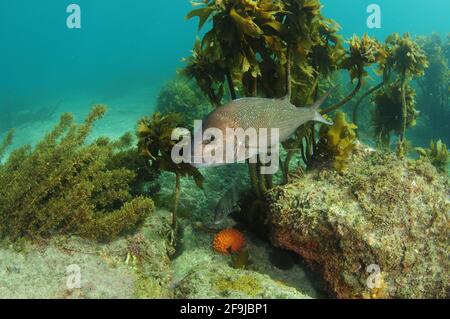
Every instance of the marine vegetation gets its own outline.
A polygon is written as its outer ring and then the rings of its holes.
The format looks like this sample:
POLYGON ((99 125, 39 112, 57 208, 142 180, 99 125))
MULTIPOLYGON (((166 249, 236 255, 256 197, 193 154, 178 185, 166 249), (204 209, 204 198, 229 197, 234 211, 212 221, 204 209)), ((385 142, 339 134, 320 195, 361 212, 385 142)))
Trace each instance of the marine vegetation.
MULTIPOLYGON (((197 8, 188 14, 187 18, 199 17, 199 28, 209 27, 202 39, 197 39, 192 57, 186 59, 187 65, 183 73, 194 79, 213 106, 223 105, 224 94, 227 87, 232 99, 255 96, 270 98, 279 98, 291 95, 291 103, 298 107, 312 105, 323 94, 323 90, 333 86, 332 81, 338 72, 348 73, 351 83, 356 82, 352 89, 340 100, 321 111, 322 114, 328 114, 347 104, 356 96, 369 73, 369 68, 385 59, 384 49, 380 43, 367 35, 360 37, 355 36, 349 40, 349 48, 345 48, 343 39, 338 33, 339 27, 336 22, 322 16, 320 0, 260 0, 256 1, 240 0, 216 1, 212 0, 194 3, 197 8)), ((289 179, 290 161, 300 153, 305 166, 309 167, 314 162, 316 146, 319 141, 315 123, 309 123, 300 127, 291 139, 283 143, 286 155, 281 162, 285 182, 289 179)), ((274 186, 271 175, 260 175, 257 164, 249 164, 249 172, 254 192, 258 198, 274 186)))
POLYGON ((110 160, 109 167, 122 167, 130 170, 135 173, 135 177, 133 181, 130 185, 131 189, 130 190, 133 195, 145 195, 152 196, 159 192, 160 186, 158 179, 160 174, 158 170, 153 169, 149 164, 148 160, 142 155, 137 147, 135 147, 134 137, 131 133, 127 133, 120 139, 122 143, 126 143, 123 145, 133 145, 133 147, 126 146, 128 147, 118 149, 115 155, 110 160))
POLYGON ((450 155, 446 145, 440 140, 436 141, 431 141, 429 148, 416 148, 416 152, 417 151, 421 159, 425 159, 429 161, 438 171, 442 173, 447 174, 450 155))
POLYGON ((437 33, 430 36, 416 38, 418 43, 425 53, 429 61, 429 67, 425 70, 425 75, 417 80, 418 88, 419 88, 417 102, 423 118, 427 119, 426 128, 421 134, 426 135, 432 133, 432 136, 440 135, 447 144, 450 143, 450 125, 448 119, 450 118, 449 89, 450 73, 447 71, 450 63, 450 35, 444 40, 437 33))
POLYGON ((243 234, 239 231, 233 228, 229 228, 231 229, 226 229, 219 232, 215 237, 213 243, 213 247, 215 251, 224 254, 229 254, 239 252, 245 245, 245 238, 243 234))
POLYGON ((203 188, 203 177, 197 169, 190 165, 185 163, 176 164, 172 159, 171 155, 173 147, 180 141, 172 140, 172 134, 175 129, 182 127, 184 121, 181 115, 177 113, 162 114, 157 112, 150 117, 145 117, 139 121, 137 130, 138 142, 138 147, 142 155, 149 161, 152 168, 157 171, 167 171, 175 174, 176 181, 173 198, 172 223, 173 232, 171 242, 172 246, 176 247, 178 228, 177 216, 181 184, 181 178, 185 176, 192 177, 195 181, 198 187, 203 188))
POLYGON ((0 163, 7 149, 12 143, 14 135, 14 130, 10 130, 6 135, 2 141, 0 145, 0 163))
POLYGON ((208 114, 211 109, 211 106, 200 90, 190 81, 180 76, 167 83, 161 90, 157 100, 156 112, 159 112, 163 114, 174 113, 178 113, 183 116, 184 127, 192 129, 195 120, 201 120, 204 116, 208 114))
POLYGON ((379 145, 385 148, 389 148, 392 134, 401 135, 404 129, 403 122, 399 120, 403 115, 403 103, 406 107, 407 114, 406 119, 406 128, 413 127, 416 123, 419 112, 416 110, 415 93, 414 89, 409 85, 405 85, 403 89, 400 80, 387 86, 381 91, 377 92, 374 97, 375 107, 373 114, 373 118, 374 134, 379 145))
POLYGON ((428 66, 428 60, 420 46, 406 33, 402 37, 396 33, 390 36, 389 36, 386 42, 391 52, 388 56, 388 60, 386 63, 397 75, 400 90, 401 104, 401 123, 399 135, 398 154, 400 156, 405 156, 405 151, 406 129, 411 124, 410 115, 410 104, 408 104, 408 96, 411 96, 410 89, 408 85, 411 80, 422 76, 425 74, 425 70, 428 66))
MULTIPOLYGON (((195 79, 199 87, 208 98, 211 104, 215 107, 220 106, 225 92, 224 84, 225 74, 220 61, 211 61, 207 55, 206 51, 203 47, 201 41, 197 38, 193 51, 192 56, 184 60, 187 65, 182 74, 192 79, 195 79)), ((232 96, 235 96, 234 91, 232 96)), ((231 78, 229 74, 230 82, 231 78)))
POLYGON ((361 88, 364 80, 368 75, 367 69, 377 62, 384 58, 384 53, 381 45, 376 39, 372 38, 365 34, 362 38, 355 35, 348 41, 349 47, 349 51, 343 59, 340 66, 343 69, 348 70, 352 82, 357 79, 357 84, 353 92, 348 97, 332 107, 324 111, 324 114, 329 113, 337 109, 341 106, 353 99, 361 88))
POLYGON ((322 152, 322 156, 327 157, 332 159, 333 166, 338 172, 342 172, 346 168, 347 162, 350 156, 355 148, 357 140, 356 133, 357 126, 351 123, 348 123, 344 112, 337 112, 335 117, 333 126, 330 127, 326 126, 322 126, 320 133, 321 139, 318 145, 319 149, 319 153, 322 152))
POLYGON ((34 147, 27 145, 13 151, 5 162, 0 165, 0 238, 15 241, 22 238, 37 240, 56 234, 77 235, 87 238, 102 241, 108 241, 127 231, 131 231, 143 222, 154 210, 154 204, 150 198, 132 195, 131 186, 135 181, 136 173, 126 168, 113 165, 115 156, 119 151, 129 147, 129 135, 117 141, 112 141, 107 138, 100 138, 89 144, 85 144, 95 122, 105 114, 106 108, 102 106, 95 106, 82 124, 76 125, 72 115, 68 113, 61 116, 59 124, 34 147))
POLYGON ((402 36, 396 33, 387 37, 383 46, 379 47, 377 62, 378 67, 375 71, 377 75, 381 76, 381 82, 367 90, 364 94, 360 96, 354 107, 353 114, 353 122, 357 124, 359 108, 363 101, 370 95, 375 95, 374 99, 377 110, 375 110, 373 118, 375 138, 379 144, 388 147, 390 142, 391 133, 396 133, 399 137, 399 141, 397 147, 397 152, 400 157, 404 156, 407 150, 406 132, 407 128, 414 126, 416 119, 419 113, 415 110, 415 103, 414 98, 415 92, 414 88, 410 85, 411 80, 419 78, 423 76, 428 65, 427 57, 416 41, 414 41, 407 32, 402 36), (384 92, 378 93, 382 88, 384 92), (394 107, 390 111, 389 107, 394 107))

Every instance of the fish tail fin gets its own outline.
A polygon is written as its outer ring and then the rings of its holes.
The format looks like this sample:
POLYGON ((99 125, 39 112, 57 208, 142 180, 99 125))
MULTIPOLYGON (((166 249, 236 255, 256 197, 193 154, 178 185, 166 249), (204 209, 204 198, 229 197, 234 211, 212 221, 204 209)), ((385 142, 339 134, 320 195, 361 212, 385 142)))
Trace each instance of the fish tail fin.
POLYGON ((331 94, 339 87, 339 84, 332 88, 323 96, 318 100, 311 106, 310 106, 313 110, 317 111, 331 94))
POLYGON ((332 88, 322 97, 311 106, 310 108, 315 111, 314 115, 313 120, 314 121, 322 123, 329 125, 333 125, 333 123, 325 119, 318 111, 319 109, 330 95, 340 86, 338 85, 337 85, 332 88))
POLYGON ((331 122, 325 119, 319 112, 315 112, 315 114, 313 120, 314 121, 326 124, 331 126, 332 124, 333 126, 333 122, 331 122))

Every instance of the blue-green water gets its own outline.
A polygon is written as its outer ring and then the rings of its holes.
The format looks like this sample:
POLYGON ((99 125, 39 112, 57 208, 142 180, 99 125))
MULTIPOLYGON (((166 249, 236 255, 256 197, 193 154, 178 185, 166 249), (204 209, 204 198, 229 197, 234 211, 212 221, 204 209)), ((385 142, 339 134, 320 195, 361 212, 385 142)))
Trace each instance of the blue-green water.
MULTIPOLYGON (((126 130, 131 130, 138 117, 152 112, 159 89, 184 66, 182 59, 189 56, 197 34, 197 19, 187 21, 185 17, 192 7, 189 1, 136 0, 131 4, 122 0, 80 0, 75 2, 81 7, 81 29, 69 29, 66 24, 67 15, 66 9, 71 1, 0 1, 0 109, 5 115, 0 125, 0 134, 4 134, 9 128, 21 126, 20 116, 13 121, 15 115, 40 110, 37 120, 46 120, 45 112, 49 113, 48 120, 54 122, 59 113, 70 111, 83 117, 92 103, 106 103, 113 112, 111 116, 123 116, 122 125, 110 128, 111 134, 115 136, 126 130)), ((448 18, 450 3, 445 0, 434 0, 426 4, 418 0, 375 1, 365 0, 323 0, 323 15, 337 21, 342 28, 340 32, 347 40, 354 34, 361 35, 367 33, 383 41, 389 34, 409 32, 412 36, 427 35, 437 32, 444 38, 449 31, 448 18), (374 2, 381 7, 381 29, 368 29, 366 22, 368 16, 367 7, 374 2)), ((449 144, 448 127, 440 124, 428 132, 420 131, 411 133, 412 138, 423 145, 431 138, 442 138, 449 144)), ((16 143, 32 142, 41 136, 42 132, 33 137, 21 138, 19 131, 16 143)), ((424 121, 421 127, 433 125, 424 121)), ((107 127, 101 132, 109 133, 107 127)))
MULTIPOLYGON (((181 59, 189 55, 195 38, 197 21, 186 21, 184 17, 191 7, 189 1, 181 0, 168 1, 164 0, 135 0, 131 3, 123 0, 80 0, 75 2, 80 5, 82 12, 82 30, 71 30, 66 27, 66 7, 74 1, 5 1, 0 1, 0 108, 31 108, 38 100, 60 99, 77 94, 98 96, 124 93, 136 87, 157 87, 175 74, 176 69, 182 67, 181 59)), ((449 31, 448 18, 450 2, 443 0, 435 0, 425 3, 419 0, 374 1, 368 0, 324 0, 324 15, 338 21, 345 37, 366 32, 381 39, 391 32, 410 32, 415 35, 436 32, 445 33, 449 31), (382 29, 373 31, 366 28, 367 5, 374 2, 382 7, 382 29)))

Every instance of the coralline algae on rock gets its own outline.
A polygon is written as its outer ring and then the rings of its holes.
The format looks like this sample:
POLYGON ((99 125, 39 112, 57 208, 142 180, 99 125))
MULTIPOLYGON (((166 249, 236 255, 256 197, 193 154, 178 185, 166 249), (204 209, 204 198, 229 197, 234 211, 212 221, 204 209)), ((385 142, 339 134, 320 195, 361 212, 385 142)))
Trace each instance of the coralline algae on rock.
POLYGON ((449 237, 449 182, 447 176, 439 175, 433 166, 425 161, 398 160, 395 156, 367 150, 360 146, 351 159, 347 170, 340 174, 329 169, 313 171, 285 186, 276 188, 268 195, 271 217, 271 240, 275 245, 295 252, 304 257, 313 268, 319 270, 329 285, 331 293, 340 298, 447 298, 449 291, 449 261, 448 257, 449 237))
POLYGON ((295 289, 287 286, 280 282, 275 281, 268 276, 252 271, 234 269, 219 262, 208 262, 200 264, 196 267, 180 282, 175 291, 175 297, 183 299, 201 299, 205 298, 222 299, 310 299, 309 296, 304 295, 295 289))

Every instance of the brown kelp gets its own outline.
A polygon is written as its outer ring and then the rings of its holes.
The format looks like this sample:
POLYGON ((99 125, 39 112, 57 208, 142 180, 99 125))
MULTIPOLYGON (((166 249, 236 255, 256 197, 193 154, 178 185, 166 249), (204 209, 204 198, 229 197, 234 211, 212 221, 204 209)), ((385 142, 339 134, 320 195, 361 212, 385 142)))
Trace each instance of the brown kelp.
POLYGON ((375 136, 379 146, 384 148, 389 149, 392 134, 401 135, 404 130, 403 121, 401 119, 403 115, 403 107, 406 107, 407 116, 406 117, 406 128, 413 127, 416 123, 417 118, 419 114, 415 107, 416 106, 414 89, 409 85, 403 86, 399 80, 387 86, 382 90, 376 93, 374 97, 375 107, 372 120, 373 122, 375 136))
POLYGON ((435 34, 428 36, 417 37, 417 42, 425 53, 429 62, 429 67, 426 69, 423 77, 417 79, 418 88, 417 97, 417 104, 424 118, 429 120, 427 130, 422 133, 425 135, 431 134, 433 136, 440 135, 446 143, 450 143, 450 124, 448 120, 450 118, 449 89, 450 73, 447 71, 450 63, 450 33, 446 38, 442 39, 440 35, 435 34))
POLYGON ((428 61, 424 53, 417 43, 406 32, 402 37, 398 34, 395 33, 389 37, 386 41, 392 53, 388 57, 390 60, 386 63, 392 67, 392 70, 396 73, 398 78, 401 96, 401 130, 399 134, 398 153, 399 156, 404 156, 405 152, 406 130, 408 126, 408 106, 407 102, 408 84, 412 79, 423 76, 426 68, 428 67, 428 61))
MULTIPOLYGON (((186 60, 187 65, 183 73, 189 77, 194 79, 214 106, 222 105, 227 87, 232 99, 242 96, 248 97, 255 96, 271 98, 278 98, 290 93, 292 103, 297 107, 301 107, 313 104, 322 94, 323 87, 329 87, 331 80, 336 73, 343 70, 349 74, 352 82, 357 81, 353 89, 341 100, 323 110, 322 114, 331 113, 352 100, 360 89, 369 67, 382 57, 381 45, 375 40, 366 35, 361 38, 355 36, 349 42, 349 49, 345 50, 343 38, 338 34, 339 27, 337 23, 324 17, 321 12, 320 0, 292 0, 284 1, 260 0, 256 1, 236 0, 212 1, 195 2, 197 8, 188 14, 187 18, 199 17, 199 28, 203 28, 208 20, 210 28, 201 39, 197 39, 192 56, 186 60)), ((283 175, 288 179, 290 163, 295 154, 301 154, 306 166, 310 165, 313 160, 315 147, 318 141, 315 125, 311 123, 298 129, 294 137, 282 144, 286 149, 286 156, 282 161, 283 175)), ((259 175, 258 164, 250 164, 249 169, 254 190, 258 197, 273 186, 272 177, 259 175)))
POLYGON ((383 45, 379 47, 378 56, 376 60, 378 67, 375 71, 377 75, 381 76, 381 82, 367 90, 358 100, 354 107, 353 114, 353 121, 357 124, 359 108, 362 103, 368 96, 373 95, 376 107, 373 118, 375 138, 379 144, 388 147, 390 142, 391 133, 396 133, 399 137, 399 141, 397 147, 397 152, 400 157, 404 156, 407 150, 406 129, 415 125, 416 119, 419 113, 415 110, 415 89, 409 83, 414 79, 419 79, 423 77, 428 66, 428 60, 425 54, 416 41, 406 33, 402 36, 396 33, 388 37, 383 45))
POLYGON ((126 136, 118 141, 111 141, 106 138, 100 138, 90 144, 85 144, 95 122, 103 116, 106 110, 105 106, 95 106, 81 125, 75 125, 72 114, 64 114, 61 118, 59 124, 34 147, 27 145, 13 151, 5 162, 0 165, 0 182, 2 186, 0 193, 0 237, 15 240, 22 238, 38 239, 57 234, 73 234, 92 239, 104 241, 112 239, 118 235, 139 225, 155 209, 152 200, 146 197, 134 196, 130 193, 130 186, 134 181, 135 173, 129 169, 111 166, 111 162, 117 151, 126 147, 129 140, 126 136))
POLYGON ((179 230, 178 226, 177 215, 181 184, 181 179, 183 176, 192 177, 200 189, 203 185, 203 177, 197 169, 186 163, 175 163, 172 159, 171 155, 173 147, 180 141, 172 140, 172 134, 174 130, 181 127, 184 121, 181 115, 177 113, 162 114, 157 112, 150 117, 145 117, 138 122, 137 135, 139 140, 138 145, 141 154, 149 161, 152 168, 158 171, 167 171, 175 174, 176 181, 173 198, 172 223, 172 231, 171 244, 174 248, 177 243, 177 235, 179 230))

